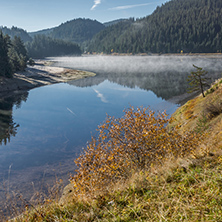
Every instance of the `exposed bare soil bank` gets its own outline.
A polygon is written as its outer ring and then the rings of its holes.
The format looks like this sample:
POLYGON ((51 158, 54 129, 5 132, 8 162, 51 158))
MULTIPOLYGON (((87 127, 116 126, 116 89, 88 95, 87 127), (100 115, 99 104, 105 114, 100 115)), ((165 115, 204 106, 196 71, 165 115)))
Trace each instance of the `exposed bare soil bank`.
POLYGON ((37 63, 32 67, 28 66, 24 72, 19 72, 14 74, 13 78, 11 79, 0 77, 0 94, 6 94, 11 91, 22 90, 32 89, 33 88, 46 85, 63 82, 67 82, 71 80, 74 80, 91 76, 95 76, 95 74, 91 72, 82 71, 78 70, 68 69, 57 67, 50 66, 50 62, 40 60, 35 62, 37 63))

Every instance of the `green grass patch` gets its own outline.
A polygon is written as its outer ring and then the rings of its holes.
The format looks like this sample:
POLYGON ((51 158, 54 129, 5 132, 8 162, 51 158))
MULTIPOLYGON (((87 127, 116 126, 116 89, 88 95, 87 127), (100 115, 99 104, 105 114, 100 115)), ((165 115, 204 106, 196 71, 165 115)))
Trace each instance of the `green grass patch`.
POLYGON ((14 221, 119 221, 123 222, 134 221, 222 221, 222 215, 222 156, 213 155, 211 156, 202 157, 199 159, 193 159, 189 165, 185 167, 178 165, 166 171, 150 172, 143 172, 136 175, 123 186, 118 186, 108 192, 94 196, 87 200, 77 201, 74 200, 73 203, 66 206, 54 206, 39 209, 43 218, 35 212, 23 215, 20 219, 14 221))

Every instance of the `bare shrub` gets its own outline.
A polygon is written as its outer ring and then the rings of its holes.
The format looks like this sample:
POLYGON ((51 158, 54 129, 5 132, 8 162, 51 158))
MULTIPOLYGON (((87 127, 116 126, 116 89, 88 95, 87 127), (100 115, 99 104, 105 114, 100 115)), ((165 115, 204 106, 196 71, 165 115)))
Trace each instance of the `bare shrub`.
POLYGON ((135 109, 132 107, 124 111, 125 115, 121 118, 107 117, 104 123, 98 127, 99 134, 97 138, 93 138, 81 156, 75 160, 77 167, 76 174, 70 178, 77 192, 82 193, 91 192, 104 189, 108 185, 114 184, 119 180, 127 179, 131 173, 139 170, 148 168, 152 164, 162 163, 165 159, 172 156, 176 157, 185 155, 192 152, 197 147, 199 138, 196 134, 187 134, 185 137, 180 135, 176 127, 170 131, 168 130, 166 126, 169 121, 165 112, 163 113, 156 114, 148 108, 143 108, 143 107, 135 109))

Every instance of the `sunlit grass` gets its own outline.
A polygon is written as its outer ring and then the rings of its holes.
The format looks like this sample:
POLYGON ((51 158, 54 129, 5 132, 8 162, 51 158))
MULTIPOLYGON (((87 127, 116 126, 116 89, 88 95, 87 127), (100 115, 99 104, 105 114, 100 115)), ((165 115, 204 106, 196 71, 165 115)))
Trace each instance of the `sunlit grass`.
POLYGON ((222 169, 222 155, 215 155, 213 156, 203 156, 197 159, 189 159, 185 165, 183 160, 179 160, 175 163, 166 164, 160 168, 154 167, 149 171, 139 172, 131 176, 127 181, 118 183, 105 192, 102 192, 84 199, 73 198, 73 201, 68 204, 61 205, 55 203, 38 208, 38 212, 33 210, 32 212, 26 211, 18 221, 218 221, 222 220, 222 177, 221 173, 222 169))
POLYGON ((201 138, 199 134, 186 132, 188 133, 182 135, 178 133, 177 127, 172 128, 169 130, 166 126, 169 122, 166 113, 160 113, 157 114, 148 108, 137 108, 137 110, 132 107, 124 111, 124 116, 120 118, 107 117, 104 123, 98 127, 99 134, 98 138, 93 138, 81 156, 75 160, 77 167, 75 175, 71 178, 71 182, 79 194, 92 193, 99 190, 103 190, 109 185, 115 184, 117 181, 126 179, 137 171, 149 169, 152 164, 162 164, 169 158, 175 158, 182 157, 193 152, 198 146, 201 138))
POLYGON ((99 138, 93 138, 88 147, 76 161, 78 167, 76 174, 72 176, 70 185, 66 188, 65 193, 60 201, 49 200, 43 205, 27 208, 23 214, 13 220, 16 221, 145 221, 222 221, 222 127, 222 113, 218 112, 213 116, 209 114, 209 104, 216 104, 222 95, 222 82, 220 79, 209 91, 204 99, 200 96, 190 101, 178 109, 167 128, 166 125, 169 121, 165 113, 158 115, 146 108, 128 109, 123 117, 118 119, 108 117, 104 123, 98 128, 99 138))

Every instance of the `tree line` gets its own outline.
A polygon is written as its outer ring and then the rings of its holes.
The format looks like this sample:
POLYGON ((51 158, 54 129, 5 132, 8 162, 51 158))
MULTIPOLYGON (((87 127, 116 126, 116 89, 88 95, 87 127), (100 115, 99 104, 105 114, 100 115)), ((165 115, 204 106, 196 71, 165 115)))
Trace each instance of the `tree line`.
POLYGON ((25 43, 29 41, 33 41, 32 40, 31 36, 27 33, 28 32, 20 28, 13 26, 10 28, 4 27, 0 27, 0 29, 3 33, 4 35, 8 35, 12 38, 16 37, 14 36, 20 37, 23 42, 25 43))
POLYGON ((15 72, 20 71, 24 71, 27 65, 27 61, 31 58, 42 58, 51 56, 74 55, 80 55, 81 51, 80 46, 74 43, 68 42, 61 40, 54 39, 43 35, 39 35, 35 36, 31 42, 24 43, 19 36, 14 36, 12 39, 8 34, 4 35, 2 31, 0 31, 0 76, 11 78, 15 72))
POLYGON ((25 43, 21 40, 21 38, 17 36, 11 37, 7 34, 4 35, 0 29, 0 76, 11 78, 15 72, 20 71, 24 71, 27 65, 29 58, 42 58, 51 56, 74 55, 80 55, 82 52, 79 45, 61 40, 51 38, 44 35, 38 35, 33 38, 33 40, 25 43))
POLYGON ((27 62, 28 58, 27 51, 21 38, 16 36, 15 37, 11 39, 8 35, 3 35, 3 34, 0 30, 0 76, 11 78, 12 77, 14 72, 21 71, 23 71, 26 67, 27 62))
POLYGON ((53 56, 73 55, 79 55, 82 53, 79 45, 74 43, 52 38, 44 35, 36 35, 31 42, 27 42, 26 44, 27 52, 28 50, 28 55, 33 58, 41 58, 53 56))
POLYGON ((10 29, 4 27, 0 27, 3 32, 0 32, 0 75, 10 77, 14 71, 24 70, 28 57, 37 58, 42 58, 51 56, 74 55, 81 55, 81 50, 79 45, 69 41, 74 41, 81 42, 83 50, 91 52, 99 52, 110 53, 114 52, 121 53, 171 53, 186 52, 199 53, 222 52, 222 0, 171 0, 155 10, 152 14, 144 18, 135 20, 134 18, 121 21, 116 24, 106 27, 101 23, 87 19, 78 19, 67 22, 52 30, 46 35, 36 35, 28 40, 28 33, 21 29, 14 27, 10 29))
POLYGON ((221 17, 222 13, 222 0, 171 0, 155 10, 151 15, 141 19, 125 21, 109 27, 103 30, 94 37, 88 46, 88 51, 95 52, 101 52, 108 53, 112 52, 125 53, 170 53, 187 52, 200 53, 221 52, 222 48, 222 21, 221 17))

